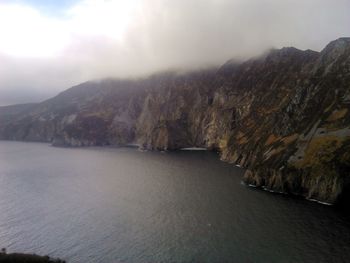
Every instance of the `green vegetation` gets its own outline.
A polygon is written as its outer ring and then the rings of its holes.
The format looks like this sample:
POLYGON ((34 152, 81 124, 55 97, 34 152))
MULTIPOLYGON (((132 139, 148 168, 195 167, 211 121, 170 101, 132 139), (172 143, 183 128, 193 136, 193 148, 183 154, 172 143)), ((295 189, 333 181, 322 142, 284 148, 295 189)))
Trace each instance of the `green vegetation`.
POLYGON ((296 164, 298 168, 314 166, 318 164, 330 163, 332 161, 337 157, 336 152, 343 144, 344 139, 336 136, 323 136, 325 137, 313 138, 310 143, 306 150, 305 156, 303 160, 296 164))

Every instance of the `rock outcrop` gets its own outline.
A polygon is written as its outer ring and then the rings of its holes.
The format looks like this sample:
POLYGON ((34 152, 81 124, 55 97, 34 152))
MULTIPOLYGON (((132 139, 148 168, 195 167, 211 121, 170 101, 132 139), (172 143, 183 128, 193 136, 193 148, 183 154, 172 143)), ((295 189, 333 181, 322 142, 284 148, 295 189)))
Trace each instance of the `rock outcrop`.
POLYGON ((38 104, 17 105, 0 108, 0 139, 51 142, 54 146, 121 145, 135 143, 146 149, 159 150, 170 150, 188 147, 203 147, 220 151, 222 160, 238 164, 247 169, 243 179, 246 183, 276 191, 295 194, 329 203, 334 203, 345 198, 350 190, 350 38, 341 38, 332 42, 321 52, 291 48, 271 50, 263 55, 241 63, 230 60, 221 67, 185 73, 168 72, 154 75, 143 79, 90 81, 71 88, 51 99, 38 104))
POLYGON ((42 256, 34 254, 14 253, 6 253, 6 249, 2 247, 0 254, 0 262, 3 263, 66 263, 66 261, 60 259, 52 258, 48 256, 42 256))

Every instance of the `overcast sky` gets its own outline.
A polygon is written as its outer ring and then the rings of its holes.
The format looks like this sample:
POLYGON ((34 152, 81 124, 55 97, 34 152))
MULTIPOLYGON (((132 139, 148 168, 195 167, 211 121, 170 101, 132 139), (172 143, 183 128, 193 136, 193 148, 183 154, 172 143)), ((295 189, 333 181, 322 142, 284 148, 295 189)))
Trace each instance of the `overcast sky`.
POLYGON ((0 105, 37 101, 43 100, 71 86, 87 80, 106 77, 117 77, 138 76, 173 68, 194 68, 223 63, 230 58, 247 58, 258 54, 271 47, 294 46, 301 49, 313 49, 319 51, 330 41, 343 36, 350 36, 350 0, 79 0, 0 0, 0 105))

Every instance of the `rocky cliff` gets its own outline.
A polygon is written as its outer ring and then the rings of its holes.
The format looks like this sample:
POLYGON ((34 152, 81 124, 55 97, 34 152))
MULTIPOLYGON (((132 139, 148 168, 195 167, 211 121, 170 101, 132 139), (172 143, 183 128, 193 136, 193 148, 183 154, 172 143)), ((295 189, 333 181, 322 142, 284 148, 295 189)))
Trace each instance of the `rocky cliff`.
POLYGON ((50 142, 54 145, 62 146, 119 145, 135 143, 146 149, 171 150, 186 147, 204 147, 220 151, 223 160, 237 164, 247 169, 244 178, 246 183, 272 190, 300 195, 324 202, 333 203, 347 199, 350 189, 350 38, 341 38, 332 42, 321 52, 291 48, 273 50, 244 62, 229 61, 221 67, 184 73, 168 72, 154 75, 144 79, 90 81, 74 87, 42 103, 0 107, 0 139, 50 142))

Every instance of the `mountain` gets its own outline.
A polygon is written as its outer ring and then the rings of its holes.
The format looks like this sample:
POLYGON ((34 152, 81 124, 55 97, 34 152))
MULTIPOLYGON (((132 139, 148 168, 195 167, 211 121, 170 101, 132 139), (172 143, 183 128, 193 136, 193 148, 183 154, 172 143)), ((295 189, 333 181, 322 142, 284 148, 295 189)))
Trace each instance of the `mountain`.
POLYGON ((231 60, 220 67, 184 73, 166 72, 139 79, 119 80, 111 79, 87 82, 71 88, 42 103, 0 107, 0 139, 11 140, 51 142, 54 146, 75 146, 139 144, 141 148, 156 150, 171 150, 187 147, 203 147, 219 151, 223 160, 246 168, 244 182, 275 191, 294 194, 329 203, 344 202, 349 199, 350 189, 350 38, 341 38, 330 43, 320 52, 290 48, 274 49, 262 55, 241 63, 231 60))

